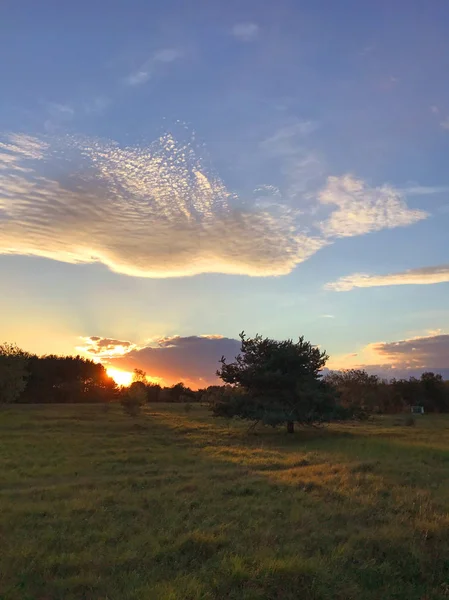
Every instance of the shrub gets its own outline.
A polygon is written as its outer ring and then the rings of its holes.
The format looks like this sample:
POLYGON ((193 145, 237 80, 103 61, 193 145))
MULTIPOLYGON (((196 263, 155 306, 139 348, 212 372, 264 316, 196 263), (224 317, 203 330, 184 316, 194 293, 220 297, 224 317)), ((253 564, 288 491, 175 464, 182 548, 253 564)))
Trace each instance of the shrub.
POLYGON ((125 413, 133 417, 137 416, 140 414, 142 406, 146 403, 147 397, 145 386, 137 385, 141 382, 134 382, 129 388, 123 391, 122 396, 120 400, 121 405, 125 413))

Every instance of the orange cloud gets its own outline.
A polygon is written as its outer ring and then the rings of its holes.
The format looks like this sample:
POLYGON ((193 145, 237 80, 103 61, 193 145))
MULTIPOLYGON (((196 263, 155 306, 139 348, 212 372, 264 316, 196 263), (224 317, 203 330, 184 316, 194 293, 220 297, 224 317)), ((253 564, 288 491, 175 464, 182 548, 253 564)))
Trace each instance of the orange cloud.
POLYGON ((95 336, 84 338, 87 342, 83 348, 84 352, 100 359, 109 370, 131 372, 136 368, 144 370, 147 374, 150 380, 159 381, 163 384, 170 385, 181 381, 193 388, 204 387, 211 384, 216 384, 218 380, 215 374, 222 356, 232 360, 240 352, 240 341, 235 339, 227 338, 217 334, 182 337, 178 336, 161 338, 150 345, 140 347, 130 341, 123 341, 95 336))
POLYGON ((330 369, 337 370, 351 368, 361 368, 390 377, 399 377, 413 375, 427 370, 439 372, 448 378, 449 374, 449 334, 432 332, 430 335, 410 338, 398 341, 371 343, 362 348, 360 352, 332 357, 327 365, 330 369))
POLYGON ((111 358, 117 356, 125 355, 138 346, 128 341, 123 341, 110 338, 103 338, 98 336, 82 337, 84 344, 75 348, 79 351, 101 359, 111 358))
POLYGON ((372 275, 361 273, 356 273, 342 277, 336 281, 326 284, 325 289, 336 291, 349 291, 355 288, 364 288, 384 286, 403 285, 425 285, 449 282, 449 265, 444 265, 419 268, 393 273, 382 275, 372 275))

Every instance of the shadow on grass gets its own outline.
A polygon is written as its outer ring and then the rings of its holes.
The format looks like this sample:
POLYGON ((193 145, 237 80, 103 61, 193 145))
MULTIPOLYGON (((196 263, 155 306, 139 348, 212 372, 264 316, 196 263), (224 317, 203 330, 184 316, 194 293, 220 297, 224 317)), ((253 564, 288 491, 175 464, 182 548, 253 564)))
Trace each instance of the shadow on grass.
MULTIPOLYGON (((405 464, 424 458, 434 458, 435 449, 408 444, 397 444, 397 439, 366 434, 362 431, 343 431, 330 428, 302 430, 295 437, 272 430, 264 430, 257 435, 249 435, 243 430, 195 422, 187 417, 184 428, 178 421, 175 426, 177 433, 188 438, 192 449, 201 449, 201 463, 221 463, 240 470, 243 481, 236 481, 222 491, 223 497, 231 501, 242 500, 252 503, 256 514, 259 506, 256 501, 261 494, 269 505, 276 492, 284 496, 282 513, 287 520, 297 502, 302 508, 300 520, 304 536, 310 536, 295 549, 297 559, 283 555, 283 550, 278 546, 270 567, 262 560, 249 576, 242 564, 235 577, 229 575, 219 583, 217 597, 238 597, 239 592, 250 598, 380 598, 401 598, 414 599, 446 597, 445 581, 449 574, 449 565, 443 555, 449 549, 446 534, 449 529, 443 506, 440 511, 430 500, 425 489, 418 489, 416 485, 422 465, 416 465, 414 489, 400 489, 397 496, 390 490, 398 485, 397 470, 385 468, 387 462, 405 464), (304 513, 309 514, 313 524, 311 528, 304 527, 304 513), (347 490, 340 490, 342 474, 347 490), (316 480, 308 479, 309 469, 316 480), (305 456, 297 458, 295 454, 304 452, 305 456), (288 475, 288 479, 279 479, 284 473, 288 475), (330 564, 334 570, 334 574, 329 573, 330 564)), ((160 417, 167 426, 173 426, 160 417)))

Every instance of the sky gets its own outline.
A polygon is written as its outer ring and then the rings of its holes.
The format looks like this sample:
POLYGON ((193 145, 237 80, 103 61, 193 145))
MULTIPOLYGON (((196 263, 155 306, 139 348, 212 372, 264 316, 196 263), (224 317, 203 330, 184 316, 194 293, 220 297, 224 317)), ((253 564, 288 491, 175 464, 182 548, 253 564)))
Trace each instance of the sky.
POLYGON ((329 368, 365 368, 389 378, 433 370, 449 376, 449 4, 444 0, 425 1, 287 0, 192 1, 94 0, 67 3, 45 0, 37 8, 31 0, 3 0, 0 15, 0 337, 35 353, 84 354, 119 372, 143 368, 153 380, 169 384, 181 380, 195 388, 214 382, 218 359, 238 354, 240 331, 280 339, 304 337, 329 352, 329 368))

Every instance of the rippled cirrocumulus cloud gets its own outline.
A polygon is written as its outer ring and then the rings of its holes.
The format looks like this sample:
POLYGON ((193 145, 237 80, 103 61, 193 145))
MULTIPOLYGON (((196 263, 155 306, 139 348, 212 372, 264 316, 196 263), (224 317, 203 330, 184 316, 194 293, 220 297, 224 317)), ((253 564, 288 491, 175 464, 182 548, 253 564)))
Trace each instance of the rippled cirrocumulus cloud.
POLYGON ((389 187, 373 188, 349 175, 329 177, 322 191, 317 191, 314 205, 302 211, 285 201, 278 189, 268 185, 259 187, 252 197, 243 199, 230 192, 198 155, 192 142, 179 143, 168 133, 146 147, 120 147, 117 143, 77 136, 39 138, 23 135, 11 135, 0 143, 0 253, 41 256, 71 263, 101 262, 116 272, 139 277, 172 277, 211 272, 263 276, 287 274, 297 265, 339 237, 356 236, 386 228, 409 225, 429 216, 423 211, 409 209, 401 193, 389 187))
POLYGON ((72 263, 101 262, 116 272, 143 277, 170 277, 212 272, 261 276, 286 274, 297 264, 318 250, 326 242, 316 237, 309 237, 298 229, 295 212, 285 204, 255 198, 245 205, 227 189, 219 178, 207 171, 189 143, 178 144, 171 135, 165 135, 147 147, 120 148, 116 143, 73 137, 39 139, 23 135, 13 135, 0 144, 0 253, 35 255, 72 263))

